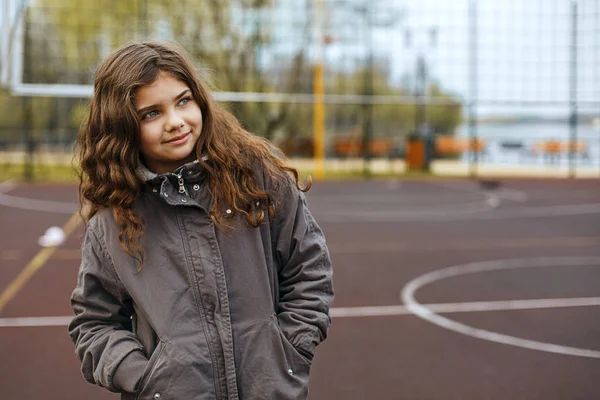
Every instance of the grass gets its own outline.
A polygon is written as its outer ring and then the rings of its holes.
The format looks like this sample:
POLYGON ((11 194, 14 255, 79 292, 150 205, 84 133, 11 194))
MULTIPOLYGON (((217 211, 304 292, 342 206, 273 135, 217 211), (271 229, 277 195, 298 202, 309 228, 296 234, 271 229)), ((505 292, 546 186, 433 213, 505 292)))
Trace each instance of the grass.
MULTIPOLYGON (((75 170, 73 167, 66 165, 46 165, 34 164, 32 169, 33 181, 36 182, 61 183, 76 183, 78 178, 75 170)), ((20 180, 25 180, 25 164, 17 164, 13 163, 9 164, 5 163, 0 163, 0 181, 3 181, 11 179, 20 180)))

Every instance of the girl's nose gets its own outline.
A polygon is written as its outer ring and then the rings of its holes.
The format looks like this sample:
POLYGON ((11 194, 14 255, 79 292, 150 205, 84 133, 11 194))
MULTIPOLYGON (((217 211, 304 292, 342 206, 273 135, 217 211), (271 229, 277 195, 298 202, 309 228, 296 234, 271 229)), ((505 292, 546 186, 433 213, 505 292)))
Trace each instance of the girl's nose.
POLYGON ((165 130, 168 131, 176 130, 182 128, 184 125, 184 120, 176 112, 172 112, 168 114, 165 127, 165 130))

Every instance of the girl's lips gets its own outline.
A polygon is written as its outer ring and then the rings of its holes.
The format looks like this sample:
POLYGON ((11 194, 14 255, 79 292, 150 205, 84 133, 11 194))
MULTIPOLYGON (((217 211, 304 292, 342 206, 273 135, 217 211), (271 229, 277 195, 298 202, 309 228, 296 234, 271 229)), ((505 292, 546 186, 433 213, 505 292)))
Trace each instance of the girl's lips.
POLYGON ((167 143, 172 144, 180 144, 185 142, 189 136, 191 132, 190 132, 180 135, 177 136, 168 141, 167 142, 167 143))

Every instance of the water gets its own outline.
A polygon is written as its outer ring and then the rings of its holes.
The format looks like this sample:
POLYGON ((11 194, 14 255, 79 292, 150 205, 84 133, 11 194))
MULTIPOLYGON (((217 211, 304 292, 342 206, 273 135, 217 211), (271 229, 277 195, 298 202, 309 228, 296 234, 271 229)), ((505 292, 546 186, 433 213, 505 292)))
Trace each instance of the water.
MULTIPOLYGON (((481 159, 485 162, 501 164, 546 164, 551 162, 560 165, 566 165, 570 162, 567 151, 562 151, 552 160, 535 150, 543 143, 552 140, 556 140, 566 145, 569 141, 570 135, 570 129, 567 123, 541 122, 529 123, 479 124, 476 129, 477 136, 485 141, 486 147, 485 153, 481 159)), ((588 124, 578 124, 576 141, 582 143, 583 148, 581 154, 576 154, 574 160, 576 165, 600 165, 600 126, 595 126, 588 124)), ((457 137, 466 138, 469 134, 467 125, 461 125, 457 132, 457 137)), ((468 154, 464 154, 462 159, 467 160, 468 154)))

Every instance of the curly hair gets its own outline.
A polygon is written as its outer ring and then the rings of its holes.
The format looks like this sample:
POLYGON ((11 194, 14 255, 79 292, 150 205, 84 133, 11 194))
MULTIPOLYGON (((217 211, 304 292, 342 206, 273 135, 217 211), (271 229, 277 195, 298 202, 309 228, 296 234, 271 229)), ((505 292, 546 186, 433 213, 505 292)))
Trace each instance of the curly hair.
POLYGON ((144 224, 141 216, 135 213, 133 206, 145 183, 136 172, 140 158, 140 122, 133 101, 136 90, 155 81, 160 72, 166 72, 187 85, 201 110, 203 122, 202 131, 196 145, 195 152, 207 175, 208 190, 214 199, 209 216, 220 230, 228 226, 221 210, 225 205, 235 213, 243 214, 249 226, 258 227, 264 220, 264 211, 252 206, 257 199, 266 202, 270 218, 274 216, 276 207, 275 194, 260 188, 255 168, 259 161, 267 177, 277 183, 291 176, 297 188, 305 192, 309 190, 312 182, 308 179, 306 186, 300 184, 297 170, 287 164, 282 152, 265 139, 244 130, 236 118, 214 101, 207 86, 198 77, 185 51, 176 45, 151 42, 133 42, 125 45, 108 56, 97 69, 89 112, 79 131, 76 152, 81 168, 79 176, 79 195, 82 219, 87 222, 102 209, 110 209, 120 228, 119 239, 124 250, 139 262, 139 268, 143 266, 144 253, 140 241, 143 234, 144 224))

